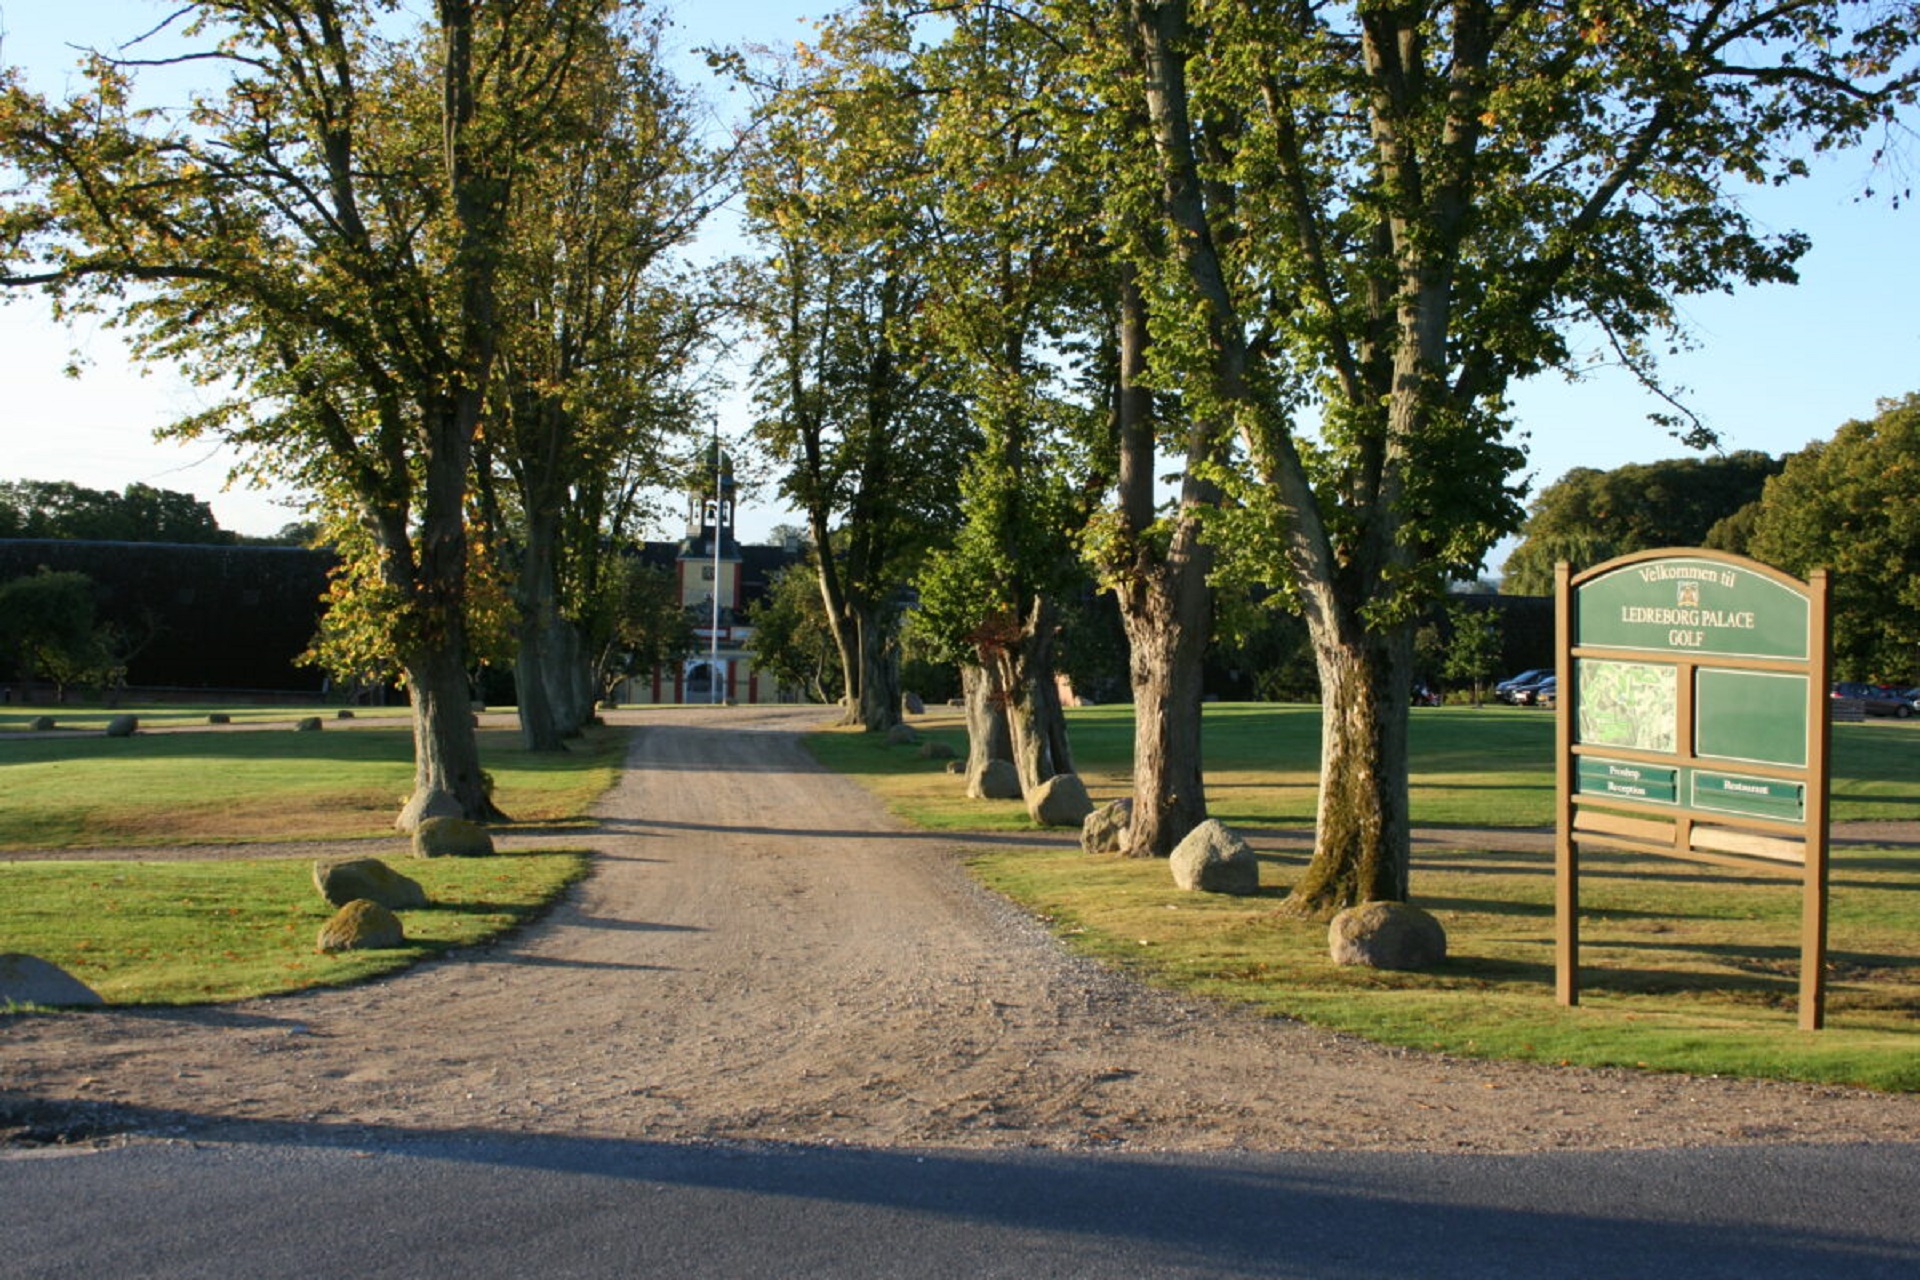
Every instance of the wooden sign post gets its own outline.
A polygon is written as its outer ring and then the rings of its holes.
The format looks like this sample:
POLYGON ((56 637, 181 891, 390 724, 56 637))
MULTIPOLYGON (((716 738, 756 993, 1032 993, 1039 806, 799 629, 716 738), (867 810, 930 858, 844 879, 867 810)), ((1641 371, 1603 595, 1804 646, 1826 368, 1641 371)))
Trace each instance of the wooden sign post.
POLYGON ((1591 845, 1801 877, 1804 887, 1799 1021, 1802 1029, 1819 1029, 1824 1023, 1829 789, 1829 623, 1825 571, 1803 582, 1757 562, 1712 551, 1689 549, 1636 552, 1572 576, 1564 562, 1556 568, 1557 713, 1556 996, 1562 1006, 1578 1004, 1579 849, 1591 845))

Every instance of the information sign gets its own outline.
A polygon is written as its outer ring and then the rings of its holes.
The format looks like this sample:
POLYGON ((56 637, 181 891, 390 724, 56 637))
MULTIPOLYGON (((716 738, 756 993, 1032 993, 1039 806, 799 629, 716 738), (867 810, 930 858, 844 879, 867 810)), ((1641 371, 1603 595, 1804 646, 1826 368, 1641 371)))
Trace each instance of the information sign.
POLYGON ((1577 1003, 1577 853, 1580 842, 1764 870, 1799 869, 1806 887, 1802 947, 1801 1026, 1816 1029, 1823 1021, 1826 883, 1828 621, 1824 572, 1805 583, 1756 562, 1707 550, 1639 552, 1573 576, 1563 564, 1557 573, 1559 820, 1559 997, 1563 1004, 1577 1003))

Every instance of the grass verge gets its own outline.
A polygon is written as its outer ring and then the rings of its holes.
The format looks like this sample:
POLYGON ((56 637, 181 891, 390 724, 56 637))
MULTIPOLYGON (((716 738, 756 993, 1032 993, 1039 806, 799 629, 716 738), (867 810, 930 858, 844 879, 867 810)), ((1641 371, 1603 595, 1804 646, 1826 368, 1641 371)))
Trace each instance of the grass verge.
MULTIPOLYGON (((995 850, 970 861, 981 881, 1041 916, 1076 950, 1155 983, 1394 1044, 1472 1056, 1795 1080, 1908 1091, 1920 1089, 1920 856, 1908 851, 1836 849, 1832 873, 1828 1029, 1800 1033, 1796 1020, 1800 896, 1797 881, 1622 854, 1583 855, 1582 1006, 1563 1010, 1553 1003, 1553 868, 1550 854, 1469 849, 1415 855, 1411 896, 1446 926, 1451 957, 1438 969, 1414 975, 1334 966, 1327 957, 1326 925, 1288 919, 1275 911, 1307 855, 1270 849, 1262 853, 1264 892, 1246 899, 1177 891, 1163 862, 1096 857, 1057 847, 995 850)), ((1414 717, 1415 822, 1492 828, 1550 824, 1550 718, 1516 709, 1437 708, 1414 717)), ((1312 824, 1307 742, 1317 762, 1318 716, 1314 708, 1209 707, 1205 736, 1210 808, 1233 827, 1303 827, 1312 824)), ((947 831, 1032 829, 1021 804, 965 801, 956 780, 906 747, 886 747, 871 736, 832 732, 809 739, 819 759, 858 778, 910 822, 947 831)), ((1836 725, 1837 818, 1913 817, 1920 800, 1920 739, 1907 725, 1836 725)), ((1124 793, 1132 724, 1126 708, 1099 708, 1072 716, 1076 761, 1097 800, 1124 793)), ((965 731, 947 716, 928 722, 928 734, 963 749, 965 731)))
MULTIPOLYGON (((413 784, 412 737, 405 719, 313 733, 274 728, 137 734, 127 738, 58 733, 0 740, 0 776, 5 778, 7 801, 0 809, 0 851, 356 839, 392 836, 393 820, 413 784)), ((482 762, 495 779, 495 801, 517 821, 552 824, 578 816, 614 779, 628 735, 621 729, 594 729, 563 756, 524 751, 517 730, 480 729, 482 762)))
POLYGON ((590 859, 580 852, 546 852, 473 859, 407 859, 397 868, 423 884, 433 905, 401 914, 409 945, 391 950, 321 954, 314 949, 318 930, 333 911, 313 888, 310 859, 185 862, 58 862, 0 863, 0 949, 38 955, 85 982, 113 1005, 175 1005, 219 1002, 360 982, 460 948, 485 942, 530 920, 586 873, 590 859))

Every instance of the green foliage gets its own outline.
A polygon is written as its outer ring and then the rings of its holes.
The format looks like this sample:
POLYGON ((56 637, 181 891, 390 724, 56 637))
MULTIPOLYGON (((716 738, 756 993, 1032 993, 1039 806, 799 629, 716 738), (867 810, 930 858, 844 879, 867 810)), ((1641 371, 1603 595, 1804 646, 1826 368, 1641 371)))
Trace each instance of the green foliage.
POLYGON ((1644 549, 1716 545, 1713 539, 1735 537, 1737 525, 1726 523, 1758 499, 1767 480, 1779 473, 1785 462, 1754 450, 1725 455, 1626 465, 1607 472, 1578 467, 1545 489, 1531 506, 1522 541, 1505 563, 1502 590, 1512 595, 1552 595, 1555 561, 1566 560, 1575 573, 1611 558, 1644 549))
POLYGON ((589 649, 596 654, 597 687, 604 692, 624 678, 645 676, 657 668, 677 662, 698 647, 693 622, 679 600, 677 585, 670 573, 645 565, 637 556, 625 555, 614 558, 605 568, 599 598, 588 602, 593 611, 585 618, 589 649))
POLYGON ((1748 554, 1802 578, 1818 567, 1830 570, 1834 665, 1839 677, 1907 685, 1920 679, 1920 509, 1915 499, 1920 472, 1920 393, 1881 402, 1876 418, 1846 423, 1829 442, 1817 443, 1788 459, 1784 471, 1768 483, 1752 526, 1748 554))
POLYGON ((1471 684, 1474 705, 1479 705, 1483 686, 1497 673, 1501 657, 1501 639, 1498 616, 1489 609, 1473 607, 1457 602, 1449 605, 1446 612, 1450 635, 1446 645, 1442 674, 1448 680, 1471 684))
POLYGON ((231 543, 234 537, 220 530, 209 505, 189 495, 132 482, 119 494, 85 488, 70 482, 0 481, 0 538, 51 539, 185 543, 231 543))
POLYGON ((802 689, 813 702, 837 704, 845 692, 839 653, 828 624, 816 570, 806 561, 785 568, 772 577, 767 594, 751 611, 746 621, 755 629, 748 643, 758 669, 774 676, 782 685, 802 689))
POLYGON ((0 665, 1 670, 9 666, 27 680, 44 679, 53 685, 61 702, 71 687, 109 688, 123 682, 130 643, 128 635, 114 623, 95 623, 96 586, 86 575, 72 571, 52 571, 42 566, 35 574, 0 584, 0 665))

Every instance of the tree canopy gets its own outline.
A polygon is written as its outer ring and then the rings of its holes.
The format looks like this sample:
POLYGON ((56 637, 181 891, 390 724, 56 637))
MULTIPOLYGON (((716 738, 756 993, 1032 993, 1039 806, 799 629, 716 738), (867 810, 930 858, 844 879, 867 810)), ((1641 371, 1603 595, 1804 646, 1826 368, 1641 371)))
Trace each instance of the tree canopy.
POLYGON ((1815 444, 1789 458, 1780 474, 1768 481, 1753 521, 1746 554, 1803 578, 1816 567, 1831 571, 1833 667, 1841 678, 1910 685, 1920 681, 1920 473, 1920 392, 1881 402, 1875 418, 1843 424, 1831 440, 1815 444))
POLYGON ((1758 499, 1767 480, 1781 471, 1784 461, 1754 450, 1725 455, 1631 464, 1607 471, 1578 467, 1544 489, 1533 503, 1521 531, 1524 539, 1505 562, 1501 589, 1506 594, 1551 595, 1556 561, 1567 561, 1576 572, 1616 556, 1650 548, 1704 546, 1716 525, 1758 499))
POLYGON ((119 493, 86 488, 72 482, 0 481, 0 537, 215 544, 234 542, 233 535, 220 529, 209 505, 188 494, 132 482, 119 493))

